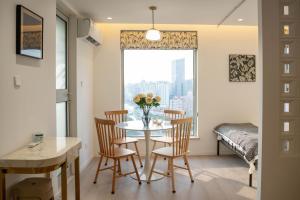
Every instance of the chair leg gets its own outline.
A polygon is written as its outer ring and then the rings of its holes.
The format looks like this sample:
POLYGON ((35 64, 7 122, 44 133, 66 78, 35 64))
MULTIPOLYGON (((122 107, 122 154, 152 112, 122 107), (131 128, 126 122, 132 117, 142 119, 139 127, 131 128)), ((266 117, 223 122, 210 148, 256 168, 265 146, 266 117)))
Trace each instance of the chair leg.
POLYGON ((151 153, 151 158, 153 154, 152 152, 155 150, 156 142, 157 141, 153 141, 153 145, 151 153))
POLYGON ((172 186, 172 192, 175 193, 176 193, 175 186, 174 171, 173 158, 170 158, 170 162, 171 172, 172 186))
POLYGON ((249 174, 249 187, 252 187, 252 174, 249 174))
POLYGON ((96 174, 94 180, 94 182, 92 183, 96 184, 98 175, 100 170, 101 165, 103 157, 101 154, 100 158, 97 169, 96 174))
POLYGON ((220 140, 217 140, 217 156, 221 155, 220 154, 220 140))
POLYGON ((122 175, 121 167, 121 163, 119 158, 118 161, 118 171, 119 175, 122 175))
MULTIPOLYGON (((125 144, 126 148, 127 150, 128 148, 128 144, 125 144)), ((128 157, 126 157, 126 161, 129 161, 128 157)))
POLYGON ((193 184, 194 181, 191 171, 189 163, 186 155, 184 155, 184 159, 188 170, 191 181, 193 184))
MULTIPOLYGON (((122 145, 120 144, 118 144, 118 146, 120 149, 122 145)), ((126 147, 127 149, 127 144, 126 147)), ((128 156, 127 159, 128 161, 128 156)))
POLYGON ((187 157, 185 156, 183 156, 184 164, 187 165, 187 157))
POLYGON ((107 166, 108 162, 108 157, 106 157, 105 166, 107 166))
POLYGON ((157 155, 155 154, 154 160, 152 165, 149 177, 147 181, 148 184, 150 184, 151 179, 153 172, 156 162, 157 158, 157 155))
MULTIPOLYGON (((164 142, 164 147, 168 146, 166 145, 168 144, 169 148, 171 145, 170 143, 165 143, 164 142)), ((164 161, 165 160, 168 158, 164 157, 164 161)))
POLYGON ((168 159, 168 166, 167 171, 167 175, 170 175, 170 169, 171 171, 170 166, 170 159, 168 159))
POLYGON ((141 184, 140 176, 139 175, 135 162, 133 155, 132 154, 131 158, 133 165, 136 175, 137 179, 139 184, 141 184))
POLYGON ((116 174, 116 169, 117 161, 118 160, 114 159, 113 164, 113 172, 112 185, 112 189, 111 193, 114 194, 115 190, 115 186, 116 174))
POLYGON ((136 141, 135 143, 134 143, 137 154, 137 156, 139 160, 140 166, 143 167, 143 163, 142 163, 139 151, 137 145, 136 141))

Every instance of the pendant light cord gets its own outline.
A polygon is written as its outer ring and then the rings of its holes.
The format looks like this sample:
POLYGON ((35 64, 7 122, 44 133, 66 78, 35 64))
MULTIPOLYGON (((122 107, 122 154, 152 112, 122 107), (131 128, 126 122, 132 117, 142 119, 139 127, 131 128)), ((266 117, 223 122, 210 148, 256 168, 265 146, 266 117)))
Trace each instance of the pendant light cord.
POLYGON ((154 26, 155 22, 154 17, 155 17, 154 15, 154 11, 158 8, 155 6, 150 6, 149 8, 152 12, 152 28, 151 28, 148 30, 147 31, 145 35, 145 38, 150 41, 159 41, 161 39, 161 35, 160 31, 155 29, 154 26))
POLYGON ((152 27, 154 30, 154 10, 152 8, 152 27))

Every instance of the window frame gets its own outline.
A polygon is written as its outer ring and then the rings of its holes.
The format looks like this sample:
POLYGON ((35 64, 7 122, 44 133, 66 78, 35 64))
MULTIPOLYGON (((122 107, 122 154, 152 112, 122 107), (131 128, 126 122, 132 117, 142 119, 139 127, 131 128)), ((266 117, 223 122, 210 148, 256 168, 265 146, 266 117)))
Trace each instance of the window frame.
MULTIPOLYGON (((193 112, 193 122, 193 135, 191 135, 191 138, 199 138, 198 129, 198 88, 197 90, 198 82, 198 68, 197 57, 198 53, 197 49, 167 49, 168 50, 172 51, 173 50, 192 50, 193 52, 193 108, 195 108, 193 112)), ((127 50, 162 50, 160 49, 121 49, 121 91, 121 108, 124 109, 125 109, 124 105, 125 101, 125 86, 124 79, 125 81, 124 72, 124 51, 127 50)), ((134 137, 132 136, 127 136, 130 137, 134 137)), ((167 50, 166 49, 162 49, 165 50, 167 50)))

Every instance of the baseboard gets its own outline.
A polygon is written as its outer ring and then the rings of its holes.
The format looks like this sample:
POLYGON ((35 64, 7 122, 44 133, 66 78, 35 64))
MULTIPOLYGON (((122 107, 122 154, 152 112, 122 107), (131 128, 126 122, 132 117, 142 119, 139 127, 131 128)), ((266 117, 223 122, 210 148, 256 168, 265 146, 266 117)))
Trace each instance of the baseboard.
POLYGON ((90 156, 87 160, 86 162, 82 163, 80 169, 80 173, 82 173, 89 165, 95 157, 94 156, 90 156))

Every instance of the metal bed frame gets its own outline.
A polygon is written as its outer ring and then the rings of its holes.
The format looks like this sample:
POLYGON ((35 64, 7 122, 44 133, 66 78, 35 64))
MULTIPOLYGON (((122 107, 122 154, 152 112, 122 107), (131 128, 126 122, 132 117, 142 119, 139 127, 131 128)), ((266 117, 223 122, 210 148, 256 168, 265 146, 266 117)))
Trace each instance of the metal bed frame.
MULTIPOLYGON (((228 141, 224 140, 223 135, 218 132, 214 130, 214 134, 215 132, 218 136, 217 137, 217 156, 221 155, 220 154, 220 143, 221 143, 225 146, 231 150, 241 158, 248 164, 249 164, 249 187, 252 187, 253 178, 252 173, 253 175, 253 170, 251 166, 251 163, 245 159, 245 153, 238 148, 239 146, 236 144, 232 142, 229 143, 228 141)), ((254 171, 257 167, 257 159, 255 159, 253 164, 255 168, 254 171)))

